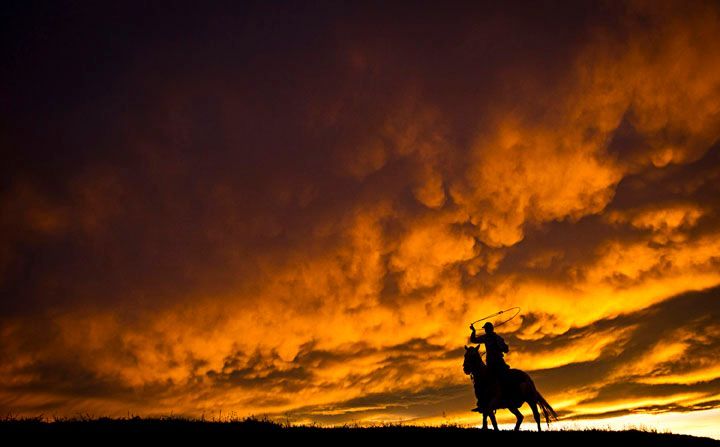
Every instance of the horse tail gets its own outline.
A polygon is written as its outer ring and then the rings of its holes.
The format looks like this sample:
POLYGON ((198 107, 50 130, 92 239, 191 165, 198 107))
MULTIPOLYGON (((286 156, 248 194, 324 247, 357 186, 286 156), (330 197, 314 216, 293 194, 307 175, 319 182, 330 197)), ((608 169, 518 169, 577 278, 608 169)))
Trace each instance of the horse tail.
POLYGON ((540 392, 536 390, 536 398, 548 426, 549 426, 550 421, 558 421, 558 416, 554 409, 550 405, 544 398, 540 393, 540 392))

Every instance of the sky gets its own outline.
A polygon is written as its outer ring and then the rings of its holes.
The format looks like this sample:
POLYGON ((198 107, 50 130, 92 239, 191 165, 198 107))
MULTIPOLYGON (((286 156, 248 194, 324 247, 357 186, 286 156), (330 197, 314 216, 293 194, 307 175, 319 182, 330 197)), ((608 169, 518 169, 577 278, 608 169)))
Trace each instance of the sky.
MULTIPOLYGON (((627 424, 720 437, 720 160, 720 4, 711 1, 377 2, 7 2, 1 8, 0 134, 0 414, 60 416, 182 415, 207 418, 261 415, 298 423, 334 424, 395 422, 479 424, 470 380, 461 369, 471 321, 517 305, 521 314, 497 330, 510 346, 507 363, 528 373, 565 423, 624 428, 627 424)), ((515 419, 502 410, 501 423, 515 419)))

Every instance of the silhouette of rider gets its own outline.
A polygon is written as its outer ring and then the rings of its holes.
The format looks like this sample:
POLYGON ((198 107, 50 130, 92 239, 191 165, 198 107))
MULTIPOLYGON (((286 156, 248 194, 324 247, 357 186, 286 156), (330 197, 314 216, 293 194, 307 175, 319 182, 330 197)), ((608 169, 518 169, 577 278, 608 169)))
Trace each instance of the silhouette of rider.
POLYGON ((502 338, 498 334, 494 332, 494 327, 492 323, 487 322, 482 326, 486 333, 477 337, 475 330, 474 325, 469 325, 472 332, 470 338, 471 343, 485 344, 487 366, 497 379, 501 379, 509 367, 504 360, 504 354, 509 352, 508 346, 502 338))

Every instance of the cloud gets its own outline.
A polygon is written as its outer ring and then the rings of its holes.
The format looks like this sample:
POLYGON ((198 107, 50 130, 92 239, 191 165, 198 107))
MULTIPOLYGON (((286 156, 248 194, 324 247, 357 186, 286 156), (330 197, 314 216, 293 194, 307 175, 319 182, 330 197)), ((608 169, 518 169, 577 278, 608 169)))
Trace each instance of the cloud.
MULTIPOLYGON (((695 399, 702 397, 712 400, 718 391, 717 375, 711 371, 703 376, 702 372, 718 365, 712 353, 717 351, 716 327, 710 323, 718 311, 716 300, 718 288, 678 296, 640 311, 610 319, 600 320, 582 330, 589 333, 596 333, 602 329, 618 334, 629 331, 629 336, 616 338, 617 345, 592 361, 582 362, 536 372, 538 382, 562 387, 564 392, 571 394, 574 388, 582 398, 576 402, 574 413, 579 417, 589 411, 591 407, 606 408, 619 401, 625 411, 648 405, 652 400, 674 402, 673 395, 691 396, 695 399), (694 378, 678 376, 677 371, 696 372, 694 378)), ((578 331, 572 331, 561 338, 565 338, 578 331)))
MULTIPOLYGON (((49 38, 41 38, 22 27, 12 28, 15 62, 1 75, 13 88, 2 108, 6 138, 0 195, 0 331, 3 387, 0 409, 29 413, 47 407, 66 414, 89 406, 99 413, 126 414, 129 404, 138 412, 198 414, 222 408, 248 413, 294 414, 299 420, 346 421, 350 418, 426 420, 467 410, 467 379, 456 363, 471 320, 511 306, 522 306, 522 315, 502 328, 511 345, 510 363, 532 371, 542 389, 569 416, 712 405, 717 370, 713 298, 718 284, 720 78, 718 8, 713 2, 693 4, 632 2, 621 5, 564 4, 529 13, 512 5, 482 5, 460 14, 393 5, 381 12, 355 5, 310 12, 277 5, 259 5, 229 14, 203 8, 154 24, 123 10, 116 14, 43 16, 49 38), (109 69, 88 80, 85 60, 104 60, 109 69), (127 39, 130 23, 142 30, 127 39)), ((17 23, 35 17, 20 10, 17 23)))

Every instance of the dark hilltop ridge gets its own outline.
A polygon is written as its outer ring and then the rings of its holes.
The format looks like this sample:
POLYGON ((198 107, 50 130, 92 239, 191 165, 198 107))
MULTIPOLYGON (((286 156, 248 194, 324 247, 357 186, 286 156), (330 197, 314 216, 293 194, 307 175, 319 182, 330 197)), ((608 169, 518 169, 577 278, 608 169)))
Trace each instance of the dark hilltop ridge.
POLYGON ((543 445, 560 446, 608 445, 655 446, 720 446, 720 441, 708 438, 640 430, 615 431, 599 430, 522 431, 518 432, 504 431, 497 432, 451 425, 429 427, 406 425, 382 425, 369 427, 350 425, 327 428, 307 425, 297 426, 253 418, 231 421, 209 421, 179 418, 144 418, 134 417, 117 419, 103 418, 78 418, 47 421, 37 418, 24 419, 8 418, 0 421, 0 439, 20 440, 24 443, 32 443, 40 441, 56 443, 75 443, 90 442, 103 444, 130 443, 134 446, 156 444, 166 445, 173 444, 187 445, 191 443, 205 445, 215 444, 256 445, 264 440, 271 442, 279 440, 324 443, 370 441, 382 444, 416 442, 420 443, 437 442, 467 445, 505 446, 539 442, 543 445))

